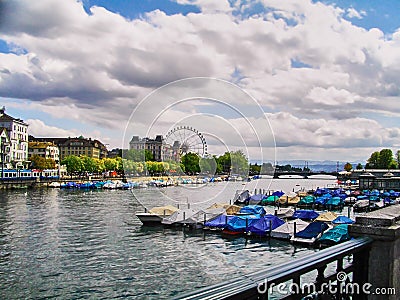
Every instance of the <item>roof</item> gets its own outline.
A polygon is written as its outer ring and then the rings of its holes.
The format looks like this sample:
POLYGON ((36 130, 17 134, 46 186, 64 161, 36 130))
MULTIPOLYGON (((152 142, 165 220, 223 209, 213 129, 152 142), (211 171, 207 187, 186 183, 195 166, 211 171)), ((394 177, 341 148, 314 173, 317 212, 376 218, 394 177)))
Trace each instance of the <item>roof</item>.
POLYGON ((46 148, 50 146, 51 148, 51 146, 56 147, 56 145, 54 143, 50 142, 29 142, 28 144, 28 148, 35 149, 41 149, 46 148))
POLYGON ((30 126, 26 123, 24 123, 24 121, 20 119, 15 118, 9 115, 4 112, 4 108, 0 110, 0 121, 10 121, 17 122, 23 125, 28 126, 30 126))
POLYGON ((106 146, 103 143, 96 139, 86 138, 81 137, 83 136, 77 137, 70 138, 72 137, 64 138, 38 138, 31 136, 29 136, 29 140, 32 142, 51 142, 60 147, 75 147, 73 146, 82 147, 93 147, 98 148, 102 150, 107 150, 106 146), (73 143, 79 143, 83 143, 83 145, 73 145, 73 143))

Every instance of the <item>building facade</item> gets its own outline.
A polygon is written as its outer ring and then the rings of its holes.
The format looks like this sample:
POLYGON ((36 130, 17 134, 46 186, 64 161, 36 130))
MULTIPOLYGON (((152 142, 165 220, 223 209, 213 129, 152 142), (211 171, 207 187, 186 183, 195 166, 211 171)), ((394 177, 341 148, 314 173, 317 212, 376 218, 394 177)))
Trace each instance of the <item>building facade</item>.
POLYGON ((103 158, 107 157, 107 149, 105 145, 99 141, 95 139, 81 137, 67 138, 36 138, 30 135, 30 141, 35 142, 50 142, 56 145, 59 149, 59 160, 62 161, 66 157, 71 155, 80 156, 86 156, 94 158, 103 158))
POLYGON ((37 155, 46 159, 51 159, 56 162, 56 165, 58 163, 60 159, 59 154, 59 150, 58 146, 51 142, 29 142, 28 145, 28 158, 30 159, 33 155, 37 155))
POLYGON ((9 150, 8 154, 10 167, 22 168, 27 166, 28 162, 28 124, 24 123, 23 120, 12 117, 5 113, 5 107, 0 109, 0 128, 4 128, 7 132, 8 138, 9 150))
POLYGON ((164 139, 162 135, 157 135, 155 139, 151 139, 147 137, 145 138, 139 138, 139 136, 133 136, 129 144, 129 149, 140 150, 147 150, 151 152, 153 154, 154 160, 159 161, 163 161, 163 147, 165 144, 164 139))
POLYGON ((7 129, 1 126, 0 131, 0 161, 2 169, 6 168, 10 168, 10 142, 7 129))

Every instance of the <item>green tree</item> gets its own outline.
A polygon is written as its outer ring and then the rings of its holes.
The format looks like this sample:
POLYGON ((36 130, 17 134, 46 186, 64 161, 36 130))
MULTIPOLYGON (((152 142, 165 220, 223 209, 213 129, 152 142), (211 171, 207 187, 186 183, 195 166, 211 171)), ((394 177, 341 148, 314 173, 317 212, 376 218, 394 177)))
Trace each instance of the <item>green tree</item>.
POLYGON ((46 164, 46 159, 38 155, 32 155, 30 158, 31 164, 30 162, 30 167, 33 169, 38 169, 42 170, 47 169, 46 164))
POLYGON ((393 166, 393 153, 391 149, 382 149, 379 153, 378 164, 379 168, 383 169, 387 169, 391 167, 389 166, 393 166))
POLYGON ((243 176, 247 176, 249 172, 249 165, 247 157, 244 154, 241 150, 237 150, 239 151, 231 152, 231 172, 234 174, 238 174, 243 176))
POLYGON ((199 164, 201 173, 203 174, 214 175, 216 172, 217 167, 217 163, 214 157, 206 157, 204 158, 200 158, 199 164))
POLYGON ((269 163, 263 163, 263 164, 261 168, 261 174, 273 175, 275 171, 275 169, 272 164, 268 162, 269 163))
POLYGON ((253 164, 250 164, 249 169, 249 173, 252 175, 261 174, 261 165, 258 165, 256 162, 253 166, 253 164))
POLYGON ((82 156, 80 157, 83 164, 83 170, 81 171, 90 172, 88 173, 93 173, 95 172, 97 168, 95 160, 93 158, 86 156, 82 156))
POLYGON ((190 152, 181 157, 181 162, 184 166, 185 172, 188 174, 192 175, 197 173, 200 172, 200 168, 199 163, 200 159, 198 155, 194 153, 190 153, 190 152))
POLYGON ((229 174, 231 170, 231 153, 229 152, 225 152, 225 153, 217 158, 217 170, 222 170, 218 173, 222 173, 229 174))
POLYGON ((380 154, 378 151, 376 151, 372 153, 370 157, 367 161, 367 163, 365 167, 366 169, 370 169, 379 168, 379 164, 380 160, 379 158, 380 154))
POLYGON ((65 157, 61 163, 63 165, 65 165, 69 174, 80 174, 82 171, 84 166, 82 160, 78 157, 74 155, 70 155, 70 156, 65 157))
POLYGON ((344 170, 348 172, 350 172, 353 168, 352 163, 351 165, 348 161, 344 166, 344 170))
POLYGON ((363 168, 362 164, 360 163, 358 163, 356 167, 357 170, 362 170, 363 168))
POLYGON ((106 171, 112 171, 117 170, 118 164, 117 160, 112 158, 105 158, 104 161, 104 166, 106 171))
POLYGON ((399 149, 396 153, 396 157, 397 167, 400 168, 400 151, 399 149))

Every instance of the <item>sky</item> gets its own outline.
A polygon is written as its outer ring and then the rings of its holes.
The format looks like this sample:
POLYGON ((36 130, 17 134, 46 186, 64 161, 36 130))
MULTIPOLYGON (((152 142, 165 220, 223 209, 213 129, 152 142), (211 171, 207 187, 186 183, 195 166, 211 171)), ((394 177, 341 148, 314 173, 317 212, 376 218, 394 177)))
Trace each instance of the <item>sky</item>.
POLYGON ((400 75, 400 0, 370 1, 261 0, 257 1, 225 0, 171 0, 167 1, 145 0, 126 1, 74 0, 6 0, 0 2, 0 105, 6 107, 6 113, 28 122, 31 135, 60 137, 81 135, 100 139, 109 148, 126 147, 132 135, 149 136, 164 135, 177 126, 190 126, 203 133, 210 153, 221 154, 228 150, 242 149, 252 161, 279 160, 320 160, 365 161, 373 151, 389 148, 396 152, 400 147, 400 75))

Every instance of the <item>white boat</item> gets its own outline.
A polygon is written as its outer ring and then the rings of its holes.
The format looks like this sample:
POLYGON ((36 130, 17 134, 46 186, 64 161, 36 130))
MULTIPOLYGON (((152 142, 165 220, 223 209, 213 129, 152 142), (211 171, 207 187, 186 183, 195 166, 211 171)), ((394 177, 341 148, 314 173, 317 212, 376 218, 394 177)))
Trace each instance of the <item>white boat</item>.
POLYGON ((59 188, 61 185, 61 183, 59 182, 52 182, 47 186, 54 188, 59 188))
POLYGON ((165 218, 169 217, 170 216, 177 211, 178 211, 178 208, 168 205, 167 206, 155 207, 150 210, 147 212, 142 212, 136 213, 136 215, 142 223, 146 225, 157 224, 161 224, 161 221, 165 218))

